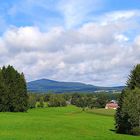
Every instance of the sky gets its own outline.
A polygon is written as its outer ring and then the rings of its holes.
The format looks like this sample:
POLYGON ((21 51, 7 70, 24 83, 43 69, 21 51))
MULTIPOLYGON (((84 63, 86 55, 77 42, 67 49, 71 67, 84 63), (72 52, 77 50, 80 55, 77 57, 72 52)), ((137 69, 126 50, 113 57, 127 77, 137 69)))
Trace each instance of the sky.
POLYGON ((44 78, 61 81, 66 81, 81 82, 101 86, 112 86, 125 85, 127 79, 130 72, 136 64, 140 63, 140 0, 0 0, 0 68, 4 65, 13 65, 19 72, 23 72, 27 81, 29 81, 44 78))

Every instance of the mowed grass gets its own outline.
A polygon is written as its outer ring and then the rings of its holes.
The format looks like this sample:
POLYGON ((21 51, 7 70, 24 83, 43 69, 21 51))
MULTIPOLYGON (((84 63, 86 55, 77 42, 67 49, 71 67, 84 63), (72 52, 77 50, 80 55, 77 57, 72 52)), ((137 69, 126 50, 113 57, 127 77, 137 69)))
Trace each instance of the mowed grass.
POLYGON ((94 109, 88 110, 85 112, 92 113, 99 115, 108 116, 112 116, 112 118, 115 114, 116 110, 110 109, 98 108, 100 109, 94 109))
MULTIPOLYGON (((81 112, 81 109, 77 108, 73 106, 69 106, 67 107, 50 108, 38 109, 33 109, 28 111, 28 113, 0 113, 0 140, 139 140, 140 138, 140 137, 125 135, 117 134, 113 131, 114 127, 114 118, 110 116, 106 116, 102 114, 98 114, 93 112, 92 113, 86 112, 81 112)), ((100 110, 100 112, 104 111, 106 110, 100 110)))

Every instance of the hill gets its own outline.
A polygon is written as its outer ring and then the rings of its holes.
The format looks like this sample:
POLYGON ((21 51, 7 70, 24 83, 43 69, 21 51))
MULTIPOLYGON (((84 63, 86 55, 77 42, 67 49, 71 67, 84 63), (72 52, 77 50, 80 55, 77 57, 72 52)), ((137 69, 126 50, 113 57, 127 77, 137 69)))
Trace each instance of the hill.
POLYGON ((86 84, 78 82, 62 82, 46 79, 40 79, 38 80, 32 81, 27 83, 27 85, 28 91, 33 92, 46 92, 51 91, 56 93, 71 92, 94 92, 105 91, 107 92, 112 91, 116 90, 114 91, 120 91, 124 88, 123 86, 115 87, 102 87, 86 84))

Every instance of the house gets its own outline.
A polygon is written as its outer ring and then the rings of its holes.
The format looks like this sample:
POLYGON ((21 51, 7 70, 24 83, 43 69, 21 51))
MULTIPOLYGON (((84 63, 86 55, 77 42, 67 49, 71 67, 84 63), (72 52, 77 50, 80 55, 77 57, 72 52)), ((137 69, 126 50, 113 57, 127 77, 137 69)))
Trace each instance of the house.
POLYGON ((114 100, 112 100, 106 104, 105 109, 117 109, 118 107, 118 103, 114 100))

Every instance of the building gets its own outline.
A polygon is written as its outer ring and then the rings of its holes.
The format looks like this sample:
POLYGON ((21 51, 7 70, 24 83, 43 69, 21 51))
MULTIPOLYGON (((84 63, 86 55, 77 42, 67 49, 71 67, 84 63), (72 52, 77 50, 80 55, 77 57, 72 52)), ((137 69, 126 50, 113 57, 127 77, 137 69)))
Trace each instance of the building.
POLYGON ((118 107, 118 103, 114 100, 112 100, 106 104, 105 109, 117 109, 118 107))

